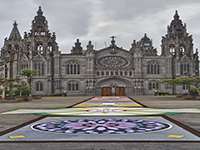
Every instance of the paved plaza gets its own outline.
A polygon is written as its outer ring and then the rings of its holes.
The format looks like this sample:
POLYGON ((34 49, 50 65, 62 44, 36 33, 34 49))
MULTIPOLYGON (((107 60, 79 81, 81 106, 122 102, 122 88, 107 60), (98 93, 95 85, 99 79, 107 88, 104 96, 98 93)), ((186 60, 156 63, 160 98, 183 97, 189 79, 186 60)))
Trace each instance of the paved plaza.
MULTIPOLYGON (((59 149, 82 150, 104 150, 117 149, 122 150, 129 149, 127 150, 138 149, 181 149, 185 150, 187 149, 198 150, 199 146, 199 137, 192 132, 200 132, 200 121, 198 113, 173 114, 166 118, 155 116, 147 117, 128 117, 124 116, 118 117, 113 117, 106 115, 97 117, 77 116, 70 117, 58 116, 41 118, 25 126, 7 134, 6 133, 12 128, 32 120, 39 118, 41 114, 25 114, 8 114, 0 115, 0 127, 1 133, 8 137, 12 141, 16 141, 11 143, 5 142, 0 144, 0 149, 40 149, 44 146, 44 149, 59 149), (90 135, 84 134, 80 129, 72 130, 70 131, 77 134, 76 136, 68 136, 67 138, 60 132, 67 132, 62 128, 54 130, 59 133, 53 133, 54 131, 51 126, 57 127, 53 119, 64 120, 65 125, 69 125, 69 121, 75 122, 78 120, 87 121, 92 119, 95 120, 98 125, 103 121, 111 122, 113 126, 113 121, 123 121, 127 124, 133 123, 139 127, 143 124, 142 128, 119 128, 115 134, 105 134, 105 132, 113 132, 110 127, 105 130, 101 127, 101 130, 83 130, 88 133, 89 131, 90 135), (178 121, 185 127, 180 126, 173 122, 173 120, 178 121), (44 128, 44 126, 40 123, 48 123, 52 123, 44 128), (24 140, 26 132, 30 139, 24 140), (33 126, 35 128, 34 133, 30 132, 33 126), (137 135, 132 133, 141 132, 137 135), (95 133, 91 136, 91 131, 95 133), (19 143, 14 143, 17 141, 22 141, 19 143), (158 132, 152 131, 154 130, 158 130, 158 132), (97 135, 101 133, 101 137, 97 135), (150 124, 145 122, 150 121, 150 124), (120 143, 118 142, 121 137, 120 143), (172 120, 168 120, 169 117, 172 120), (45 138, 41 137, 45 135, 45 138), (122 135, 125 133, 126 136, 122 135), (116 134, 118 132, 121 134, 116 134)), ((30 102, 12 103, 1 103, 0 107, 1 113, 12 112, 19 110, 24 110, 29 109, 34 110, 57 110, 72 106, 75 109, 82 107, 91 107, 100 108, 103 104, 103 108, 106 108, 106 112, 102 113, 110 113, 107 108, 114 108, 129 107, 127 106, 120 106, 123 104, 121 100, 112 100, 112 98, 105 100, 98 98, 89 99, 89 97, 47 97, 40 100, 34 100, 30 102), (94 99, 99 105, 94 106, 94 99)), ((191 109, 196 108, 200 108, 200 101, 196 100, 186 100, 178 99, 172 96, 165 97, 144 96, 140 97, 134 97, 131 105, 131 109, 145 107, 157 109, 167 109, 172 110, 189 108, 191 109)), ((128 99, 124 99, 126 104, 128 103, 128 99)))

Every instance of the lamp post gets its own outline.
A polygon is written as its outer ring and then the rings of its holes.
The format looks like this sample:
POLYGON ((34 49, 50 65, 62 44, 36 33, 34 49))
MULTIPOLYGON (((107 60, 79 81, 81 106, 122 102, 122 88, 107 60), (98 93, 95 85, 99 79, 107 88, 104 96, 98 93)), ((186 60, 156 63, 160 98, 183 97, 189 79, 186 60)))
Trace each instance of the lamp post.
MULTIPOLYGON (((174 80, 176 77, 175 71, 176 73, 175 68, 175 56, 173 53, 172 58, 172 65, 171 63, 172 67, 171 65, 172 69, 172 79, 174 80)), ((175 95, 176 91, 176 87, 174 83, 172 85, 172 94, 175 95)))

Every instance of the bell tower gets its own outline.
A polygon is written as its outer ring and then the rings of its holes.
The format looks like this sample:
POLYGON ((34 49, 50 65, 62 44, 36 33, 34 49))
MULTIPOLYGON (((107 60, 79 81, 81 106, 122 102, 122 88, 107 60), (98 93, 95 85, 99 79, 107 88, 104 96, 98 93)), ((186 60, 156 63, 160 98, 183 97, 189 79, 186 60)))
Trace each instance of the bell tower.
POLYGON ((4 45, 1 51, 1 56, 4 60, 6 62, 4 67, 5 69, 5 78, 13 79, 16 78, 18 72, 18 68, 17 61, 19 57, 22 52, 23 46, 22 42, 22 38, 18 29, 18 25, 15 20, 12 30, 9 36, 9 38, 5 38, 4 43, 4 45))
POLYGON ((54 94, 55 88, 54 84, 56 75, 59 74, 59 56, 60 54, 56 40, 56 36, 55 32, 51 33, 50 32, 48 26, 48 22, 46 18, 43 14, 43 12, 41 6, 39 6, 37 13, 32 22, 32 27, 30 31, 27 35, 26 31, 24 35, 24 40, 26 49, 30 56, 31 62, 31 67, 38 72, 38 76, 44 76, 48 77, 48 83, 45 84, 51 87, 49 92, 50 94, 54 94))
POLYGON ((34 36, 43 36, 48 35, 49 32, 48 27, 48 23, 46 19, 43 15, 43 12, 41 6, 39 6, 39 8, 37 12, 37 16, 35 16, 34 20, 32 22, 32 27, 31 34, 34 36))
POLYGON ((174 17, 170 24, 167 28, 167 33, 166 35, 162 37, 162 50, 161 55, 163 56, 167 56, 171 55, 179 58, 183 56, 192 57, 193 55, 193 42, 192 35, 189 35, 189 33, 187 33, 186 24, 183 24, 182 20, 181 20, 177 10, 176 11, 174 17))

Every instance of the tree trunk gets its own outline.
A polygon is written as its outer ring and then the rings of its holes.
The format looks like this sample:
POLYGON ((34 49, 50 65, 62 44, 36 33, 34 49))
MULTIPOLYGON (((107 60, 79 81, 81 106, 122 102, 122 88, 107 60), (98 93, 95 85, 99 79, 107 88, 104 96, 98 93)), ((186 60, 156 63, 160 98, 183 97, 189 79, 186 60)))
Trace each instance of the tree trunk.
POLYGON ((189 83, 188 88, 189 95, 191 95, 191 85, 189 83))
POLYGON ((30 90, 30 94, 29 95, 31 98, 32 94, 32 78, 30 76, 28 80, 30 90))
POLYGON ((2 92, 2 99, 5 99, 5 87, 3 87, 2 92))

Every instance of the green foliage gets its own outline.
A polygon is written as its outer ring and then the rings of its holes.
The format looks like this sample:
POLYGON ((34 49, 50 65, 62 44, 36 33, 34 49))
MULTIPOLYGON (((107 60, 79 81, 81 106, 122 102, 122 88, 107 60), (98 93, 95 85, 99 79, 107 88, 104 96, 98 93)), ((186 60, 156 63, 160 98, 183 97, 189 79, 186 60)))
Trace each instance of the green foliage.
POLYGON ((198 95, 198 88, 197 88, 200 83, 200 77, 179 77, 175 79, 170 79, 162 80, 161 83, 166 83, 172 85, 187 85, 189 87, 188 92, 189 90, 189 94, 194 95, 198 95))
POLYGON ((21 89, 21 95, 24 96, 29 96, 29 95, 31 91, 29 87, 28 86, 25 86, 21 87, 20 91, 21 89))
MULTIPOLYGON (((32 77, 38 74, 37 73, 35 70, 28 69, 24 69, 26 70, 23 70, 21 75, 26 76, 27 77, 27 81, 29 85, 28 88, 30 92, 29 91, 29 96, 33 95, 32 94, 31 87, 32 77)), ((28 91, 25 92, 28 93, 28 91)))
POLYGON ((14 89, 14 96, 29 96, 30 92, 30 89, 28 85, 22 84, 17 85, 14 89))
POLYGON ((173 84, 178 85, 195 85, 200 83, 200 78, 198 77, 179 77, 175 79, 170 79, 162 80, 161 83, 165 83, 173 85, 173 84))
POLYGON ((190 89, 190 95, 195 96, 199 95, 199 89, 194 87, 190 89))
POLYGON ((35 70, 27 69, 26 69, 22 71, 21 75, 25 76, 29 78, 37 74, 35 70))

